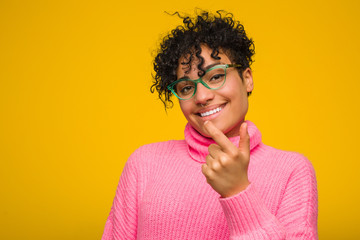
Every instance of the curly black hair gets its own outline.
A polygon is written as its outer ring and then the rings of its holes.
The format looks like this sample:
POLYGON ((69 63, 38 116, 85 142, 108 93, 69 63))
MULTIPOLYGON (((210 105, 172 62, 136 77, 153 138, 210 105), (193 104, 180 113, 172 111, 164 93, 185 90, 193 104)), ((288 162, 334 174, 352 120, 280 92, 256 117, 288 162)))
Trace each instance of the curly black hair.
POLYGON ((185 62, 180 63, 187 66, 191 70, 191 63, 195 56, 199 61, 198 67, 199 71, 197 75, 202 76, 205 72, 202 67, 204 61, 201 55, 201 45, 207 45, 212 51, 211 56, 215 59, 220 59, 218 55, 220 51, 223 51, 233 63, 241 65, 238 70, 242 80, 242 72, 251 65, 253 61, 252 57, 255 53, 255 48, 253 40, 248 38, 245 32, 243 25, 238 21, 234 21, 233 14, 220 10, 214 14, 204 11, 197 13, 195 17, 182 16, 177 12, 173 14, 183 19, 183 25, 180 25, 171 31, 168 35, 164 37, 153 64, 155 73, 153 84, 150 89, 152 93, 157 90, 160 100, 164 103, 165 109, 174 106, 171 100, 172 92, 167 89, 168 85, 177 80, 176 71, 181 57, 187 56, 185 62))

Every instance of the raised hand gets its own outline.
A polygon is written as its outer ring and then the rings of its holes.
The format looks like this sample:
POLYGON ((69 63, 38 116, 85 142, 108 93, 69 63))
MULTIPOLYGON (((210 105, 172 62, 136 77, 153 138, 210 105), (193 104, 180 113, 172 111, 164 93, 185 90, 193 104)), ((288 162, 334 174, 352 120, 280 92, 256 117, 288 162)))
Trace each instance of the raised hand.
POLYGON ((245 121, 240 127, 240 139, 238 147, 233 144, 212 122, 208 121, 204 123, 204 128, 217 144, 211 144, 208 149, 209 153, 206 158, 206 164, 202 164, 202 172, 213 189, 223 197, 230 197, 242 191, 250 184, 248 178, 247 171, 250 158, 250 138, 247 129, 247 124, 245 121))

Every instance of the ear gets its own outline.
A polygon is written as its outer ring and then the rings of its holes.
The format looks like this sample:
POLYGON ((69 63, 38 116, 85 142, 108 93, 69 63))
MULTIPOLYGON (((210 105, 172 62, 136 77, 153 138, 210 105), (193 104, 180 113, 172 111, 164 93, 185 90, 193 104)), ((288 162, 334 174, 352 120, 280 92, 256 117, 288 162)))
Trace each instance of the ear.
POLYGON ((243 72, 243 76, 244 84, 246 85, 246 89, 248 93, 249 92, 253 91, 254 85, 253 81, 252 70, 250 68, 246 68, 243 72))

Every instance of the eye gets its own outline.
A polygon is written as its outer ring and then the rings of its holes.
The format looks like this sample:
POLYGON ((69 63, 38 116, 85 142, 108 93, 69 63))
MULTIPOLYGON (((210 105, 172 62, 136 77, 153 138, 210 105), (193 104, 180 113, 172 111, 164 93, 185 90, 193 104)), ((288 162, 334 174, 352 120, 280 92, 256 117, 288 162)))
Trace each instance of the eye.
POLYGON ((221 83, 225 80, 225 68, 224 68, 220 66, 215 66, 214 68, 209 70, 203 78, 203 80, 208 84, 213 86, 210 87, 212 87, 221 83))
POLYGON ((215 75, 211 77, 209 81, 211 82, 215 82, 222 81, 224 78, 225 74, 215 74, 215 75))
POLYGON ((193 81, 189 80, 185 80, 178 82, 175 87, 176 91, 179 96, 185 96, 193 94, 193 93, 195 90, 195 83, 193 81))
POLYGON ((189 85, 182 87, 180 90, 180 94, 182 95, 186 95, 191 94, 194 90, 194 86, 189 85))

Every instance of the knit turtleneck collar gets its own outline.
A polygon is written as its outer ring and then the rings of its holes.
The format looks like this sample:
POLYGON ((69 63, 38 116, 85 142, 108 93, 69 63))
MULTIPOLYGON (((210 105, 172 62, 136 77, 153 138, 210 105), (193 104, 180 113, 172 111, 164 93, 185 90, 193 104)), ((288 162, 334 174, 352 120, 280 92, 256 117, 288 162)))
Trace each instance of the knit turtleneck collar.
MULTIPOLYGON (((196 161, 201 163, 205 163, 206 159, 205 158, 208 154, 208 146, 216 142, 213 139, 204 137, 198 132, 187 122, 185 129, 185 140, 187 144, 189 153, 192 158, 196 161)), ((261 141, 261 133, 253 123, 249 121, 246 121, 248 125, 248 132, 250 136, 250 151, 256 147, 261 141)), ((228 139, 237 147, 239 142, 240 137, 236 136, 228 139)))

